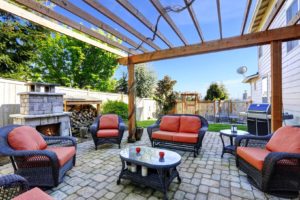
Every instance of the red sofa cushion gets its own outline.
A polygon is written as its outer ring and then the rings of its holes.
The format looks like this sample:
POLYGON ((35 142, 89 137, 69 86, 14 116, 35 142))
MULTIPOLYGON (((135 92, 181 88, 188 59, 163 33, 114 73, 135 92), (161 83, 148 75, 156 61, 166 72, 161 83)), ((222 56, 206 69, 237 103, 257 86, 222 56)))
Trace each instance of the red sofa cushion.
POLYGON ((276 152, 298 153, 300 153, 300 129, 299 127, 285 126, 287 127, 282 127, 277 130, 273 135, 270 140, 267 144, 266 147, 269 151, 276 152))
POLYGON ((160 130, 165 131, 174 132, 178 132, 179 130, 180 120, 180 116, 163 116, 161 120, 160 126, 160 130))
POLYGON ((100 118, 99 125, 99 129, 118 129, 119 124, 118 119, 118 115, 114 114, 105 114, 107 115, 102 115, 100 118))
POLYGON ((175 133, 173 137, 173 141, 176 142, 189 143, 193 143, 191 144, 197 143, 198 139, 198 134, 184 133, 175 133))
POLYGON ((16 150, 42 150, 46 148, 47 148, 47 144, 43 138, 37 130, 29 126, 21 126, 12 130, 8 135, 8 142, 11 147, 16 150))
POLYGON ((173 137, 176 133, 175 132, 161 131, 156 131, 152 133, 152 137, 153 139, 164 140, 169 141, 173 141, 173 137))
POLYGON ((56 153, 59 163, 60 168, 61 167, 69 161, 76 153, 75 147, 73 146, 69 147, 49 147, 45 150, 54 151, 52 152, 56 153))
POLYGON ((201 121, 199 117, 191 116, 181 116, 180 119, 180 127, 179 132, 184 133, 198 133, 200 128, 201 128, 201 121))
POLYGON ((119 133, 119 130, 117 129, 101 129, 103 130, 98 130, 97 135, 97 137, 118 137, 119 133))
POLYGON ((44 192, 40 189, 36 187, 32 189, 23 193, 12 199, 13 200, 54 200, 54 198, 53 198, 46 193, 44 192))
POLYGON ((266 156, 271 152, 265 149, 250 147, 238 147, 237 149, 237 153, 239 156, 240 157, 246 161, 250 164, 257 169, 261 171, 263 168, 264 161, 266 157, 266 156))

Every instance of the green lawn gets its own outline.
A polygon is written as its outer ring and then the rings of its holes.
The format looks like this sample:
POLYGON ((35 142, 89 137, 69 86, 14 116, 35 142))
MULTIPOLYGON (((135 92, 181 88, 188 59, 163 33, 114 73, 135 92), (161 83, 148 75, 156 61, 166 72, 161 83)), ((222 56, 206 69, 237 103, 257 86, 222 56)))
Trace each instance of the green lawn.
MULTIPOLYGON (((229 129, 231 128, 231 124, 209 124, 209 126, 208 131, 217 132, 218 132, 223 129, 229 129)), ((142 121, 137 121, 137 125, 140 127, 146 128, 151 125, 155 123, 156 120, 146 120, 142 121)), ((244 125, 237 125, 238 129, 238 130, 242 130, 247 131, 247 127, 244 125)))

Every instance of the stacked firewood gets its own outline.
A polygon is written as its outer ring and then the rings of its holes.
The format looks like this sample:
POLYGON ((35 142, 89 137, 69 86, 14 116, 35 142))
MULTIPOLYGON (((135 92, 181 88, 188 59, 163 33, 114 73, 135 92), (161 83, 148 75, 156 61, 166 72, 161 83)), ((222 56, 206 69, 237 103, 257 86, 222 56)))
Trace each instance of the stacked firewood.
POLYGON ((68 110, 70 111, 68 112, 72 112, 71 117, 71 128, 73 136, 80 136, 80 128, 85 127, 89 128, 91 126, 97 115, 97 111, 96 110, 93 106, 89 105, 86 105, 82 106, 72 106, 72 108, 68 110))

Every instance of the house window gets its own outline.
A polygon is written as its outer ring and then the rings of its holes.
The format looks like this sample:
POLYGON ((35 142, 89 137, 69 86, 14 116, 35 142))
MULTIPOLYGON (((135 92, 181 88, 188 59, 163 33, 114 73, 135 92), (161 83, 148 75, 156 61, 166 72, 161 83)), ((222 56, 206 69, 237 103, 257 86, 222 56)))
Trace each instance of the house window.
POLYGON ((267 77, 263 77, 262 80, 262 102, 264 103, 268 103, 268 77, 266 76, 267 77))
MULTIPOLYGON (((287 24, 290 22, 297 13, 299 9, 298 2, 298 0, 294 0, 288 8, 286 12, 286 20, 287 24)), ((285 44, 287 44, 287 52, 288 52, 295 48, 298 44, 298 40, 293 40, 295 41, 289 41, 285 44)))
POLYGON ((258 49, 258 57, 261 58, 263 54, 263 51, 262 46, 259 46, 258 49))

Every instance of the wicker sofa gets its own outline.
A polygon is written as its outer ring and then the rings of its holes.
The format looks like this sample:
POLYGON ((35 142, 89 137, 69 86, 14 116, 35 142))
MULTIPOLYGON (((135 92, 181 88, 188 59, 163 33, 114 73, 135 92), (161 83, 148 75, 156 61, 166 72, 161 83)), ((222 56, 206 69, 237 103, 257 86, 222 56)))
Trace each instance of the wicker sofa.
POLYGON ((153 147, 164 147, 171 148, 188 151, 192 151, 195 158, 199 153, 199 149, 201 148, 203 139, 205 134, 208 129, 208 124, 207 120, 203 117, 198 115, 184 114, 174 114, 172 115, 167 115, 163 116, 156 121, 156 123, 148 127, 147 130, 149 138, 153 147))
POLYGON ((118 144, 120 149, 121 142, 124 132, 126 128, 125 124, 124 124, 122 119, 118 115, 112 114, 107 114, 103 115, 99 115, 95 120, 91 126, 90 130, 95 146, 96 151, 99 144, 112 143, 118 144))
POLYGON ((10 125, 0 128, 0 155, 10 157, 15 174, 21 175, 28 181, 30 186, 40 186, 51 187, 56 186, 61 183, 66 172, 72 168, 75 164, 76 154, 76 142, 74 138, 70 137, 52 136, 48 137, 44 136, 31 127, 18 125, 10 125))
POLYGON ((245 136, 238 136, 235 141, 237 147, 236 160, 236 164, 238 168, 247 174, 249 182, 263 191, 277 196, 290 198, 294 197, 298 197, 300 188, 300 127, 293 127, 287 126, 279 129, 274 133, 264 136, 253 136, 249 135, 245 136), (260 146, 264 140, 265 142, 266 146, 260 146))

